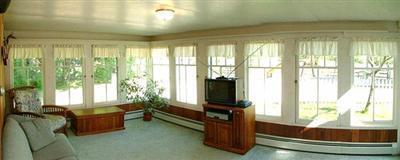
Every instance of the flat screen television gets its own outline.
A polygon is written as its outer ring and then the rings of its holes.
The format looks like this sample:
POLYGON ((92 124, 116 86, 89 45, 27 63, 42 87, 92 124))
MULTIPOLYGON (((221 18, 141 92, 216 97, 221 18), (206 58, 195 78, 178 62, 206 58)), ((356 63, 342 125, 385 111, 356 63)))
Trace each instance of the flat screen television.
POLYGON ((236 105, 237 103, 237 92, 236 87, 237 89, 236 83, 237 85, 237 79, 233 78, 224 78, 222 79, 205 79, 205 100, 209 103, 213 103, 227 105, 236 105))

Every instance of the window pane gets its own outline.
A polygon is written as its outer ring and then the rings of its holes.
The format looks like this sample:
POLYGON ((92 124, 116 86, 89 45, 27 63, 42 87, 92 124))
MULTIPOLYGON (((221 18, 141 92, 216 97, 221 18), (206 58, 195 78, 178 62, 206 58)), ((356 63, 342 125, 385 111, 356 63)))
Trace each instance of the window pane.
POLYGON ((335 120, 337 119, 337 115, 336 108, 338 81, 337 80, 337 70, 335 69, 319 69, 319 89, 318 93, 319 93, 318 115, 321 119, 330 121, 335 120))
POLYGON ((299 73, 299 118, 302 119, 306 119, 311 120, 315 118, 318 114, 318 85, 317 70, 315 69, 306 69, 300 68, 299 73))
POLYGON ((40 95, 42 102, 43 96, 43 76, 41 68, 42 64, 42 62, 41 58, 27 58, 25 59, 13 59, 13 86, 16 87, 26 86, 30 85, 36 87, 40 95))
POLYGON ((98 57, 94 58, 94 101, 97 102, 106 102, 113 101, 117 100, 117 58, 96 58, 98 57))
POLYGON ((337 69, 336 56, 299 56, 299 119, 312 120, 316 119, 324 121, 333 121, 337 119, 337 99, 338 77, 337 69))
POLYGON ((249 68, 249 95, 250 101, 254 102, 256 106, 256 114, 272 116, 281 116, 281 79, 281 69, 263 68, 249 68))
POLYGON ((59 105, 74 105, 83 104, 83 87, 82 89, 83 81, 82 68, 81 63, 82 65, 82 59, 78 58, 70 58, 62 59, 58 58, 60 59, 56 59, 56 104, 59 105))
POLYGON ((169 99, 170 97, 170 93, 169 66, 169 58, 167 57, 153 57, 153 79, 158 82, 160 86, 164 88, 164 91, 162 96, 169 99))
POLYGON ((176 57, 176 87, 177 101, 190 104, 197 104, 197 79, 196 66, 195 57, 176 57))
POLYGON ((221 76, 230 77, 235 77, 235 73, 233 71, 235 66, 234 65, 234 57, 209 57, 208 60, 209 58, 208 76, 211 78, 216 78, 221 76))
POLYGON ((146 74, 146 59, 144 58, 137 58, 129 57, 127 58, 126 69, 127 73, 127 77, 130 78, 134 77, 136 75, 142 75, 146 74))
POLYGON ((354 95, 354 101, 356 102, 354 106, 352 106, 352 115, 351 119, 354 126, 361 122, 389 121, 393 120, 393 85, 394 87, 393 57, 387 56, 354 56, 354 63, 353 86, 352 90, 355 94, 354 95), (362 65, 357 65, 362 58, 368 64, 362 65))
POLYGON ((256 114, 263 115, 265 115, 265 109, 264 94, 264 90, 259 88, 265 88, 264 77, 264 69, 262 68, 249 68, 249 98, 254 104, 255 102, 256 110, 256 114))
POLYGON ((367 61, 367 56, 355 56, 354 59, 354 68, 363 68, 367 67, 368 62, 367 61))
POLYGON ((325 66, 328 67, 336 67, 337 65, 337 56, 325 56, 325 66))

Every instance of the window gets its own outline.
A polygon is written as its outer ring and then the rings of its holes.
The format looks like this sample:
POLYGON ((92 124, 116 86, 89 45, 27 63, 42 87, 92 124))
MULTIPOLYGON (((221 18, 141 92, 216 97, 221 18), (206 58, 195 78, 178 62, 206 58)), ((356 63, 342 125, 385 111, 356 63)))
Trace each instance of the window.
POLYGON ((182 47, 176 47, 174 51, 176 67, 176 99, 179 103, 180 102, 191 104, 197 104, 197 87, 196 60, 196 47, 194 46, 184 46, 182 47))
POLYGON ((94 67, 94 103, 116 101, 118 98, 117 94, 118 88, 118 83, 117 76, 118 72, 117 67, 117 60, 119 56, 119 48, 112 46, 94 46, 93 51, 94 59, 93 63, 94 67))
POLYGON ((235 75, 233 71, 235 67, 235 45, 213 45, 208 47, 208 67, 209 65, 208 72, 208 77, 212 78, 216 78, 221 76, 230 77, 235 77, 235 75))
POLYGON ((353 44, 353 62, 354 66, 353 77, 353 85, 352 90, 354 94, 351 94, 355 103, 352 107, 352 114, 351 121, 352 125, 357 125, 364 122, 381 122, 393 120, 393 115, 394 73, 394 56, 397 52, 397 46, 395 42, 361 41, 355 41, 353 44))
POLYGON ((17 45, 13 45, 10 50, 10 54, 12 59, 13 71, 13 87, 30 86, 35 86, 39 93, 43 102, 43 73, 42 69, 43 61, 42 57, 43 53, 42 47, 38 45, 23 45, 25 46, 17 45))
POLYGON ((152 51, 153 71, 153 79, 159 83, 161 87, 165 88, 162 96, 169 99, 170 97, 170 84, 169 67, 169 63, 168 48, 154 48, 150 51, 152 51))
POLYGON ((135 76, 140 76, 146 74, 146 69, 147 61, 149 57, 149 50, 148 48, 134 47, 127 47, 126 50, 126 66, 127 78, 131 78, 135 76))
POLYGON ((283 44, 277 43, 252 43, 246 45, 246 56, 249 56, 248 63, 248 84, 249 100, 256 104, 256 114, 269 116, 280 117, 281 115, 281 106, 282 84, 282 69, 281 55, 283 48, 283 44))
POLYGON ((337 99, 338 77, 337 56, 337 41, 323 40, 313 40, 309 41, 299 41, 298 70, 298 118, 301 120, 318 120, 327 122, 337 120, 337 109, 336 105, 337 99))
POLYGON ((83 46, 65 45, 56 45, 54 48, 55 61, 56 67, 56 89, 55 93, 56 99, 56 104, 65 106, 66 105, 76 105, 83 104, 83 70, 82 66, 83 46))

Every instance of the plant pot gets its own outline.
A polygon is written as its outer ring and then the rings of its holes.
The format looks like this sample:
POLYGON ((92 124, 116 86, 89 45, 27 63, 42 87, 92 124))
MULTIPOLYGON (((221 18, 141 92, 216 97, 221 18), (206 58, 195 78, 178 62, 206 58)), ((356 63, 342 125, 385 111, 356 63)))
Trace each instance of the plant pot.
POLYGON ((152 119, 152 113, 148 112, 143 113, 144 115, 143 117, 143 121, 151 121, 152 119))

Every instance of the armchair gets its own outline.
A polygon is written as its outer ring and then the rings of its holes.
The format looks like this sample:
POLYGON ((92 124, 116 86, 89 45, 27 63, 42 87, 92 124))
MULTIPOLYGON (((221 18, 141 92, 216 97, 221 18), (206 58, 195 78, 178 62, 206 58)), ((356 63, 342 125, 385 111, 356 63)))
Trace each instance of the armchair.
POLYGON ((20 115, 25 117, 34 118, 42 118, 49 119, 51 123, 51 127, 54 132, 59 133, 63 133, 67 136, 66 127, 66 118, 68 109, 65 107, 54 105, 41 105, 41 103, 36 88, 32 86, 25 86, 23 87, 19 87, 8 90, 7 92, 9 95, 11 101, 12 99, 11 111, 13 114, 20 115))

